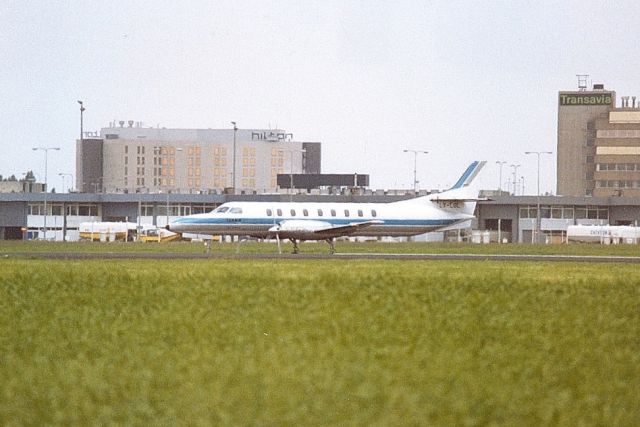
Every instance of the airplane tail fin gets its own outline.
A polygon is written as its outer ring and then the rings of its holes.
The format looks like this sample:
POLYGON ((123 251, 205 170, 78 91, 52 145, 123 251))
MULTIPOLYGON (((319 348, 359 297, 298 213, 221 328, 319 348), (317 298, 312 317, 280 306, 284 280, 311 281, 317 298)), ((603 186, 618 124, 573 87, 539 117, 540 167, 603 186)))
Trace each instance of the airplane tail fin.
POLYGON ((465 187, 470 185, 480 171, 485 165, 487 161, 473 161, 467 168, 455 184, 448 190, 452 190, 465 187))
POLYGON ((466 169, 454 185, 450 189, 443 192, 431 194, 426 196, 406 200, 398 203, 419 203, 427 201, 437 204, 442 209, 459 213, 466 214, 472 217, 475 209, 476 202, 479 200, 478 195, 478 191, 470 186, 478 174, 485 165, 487 161, 473 161, 466 169))

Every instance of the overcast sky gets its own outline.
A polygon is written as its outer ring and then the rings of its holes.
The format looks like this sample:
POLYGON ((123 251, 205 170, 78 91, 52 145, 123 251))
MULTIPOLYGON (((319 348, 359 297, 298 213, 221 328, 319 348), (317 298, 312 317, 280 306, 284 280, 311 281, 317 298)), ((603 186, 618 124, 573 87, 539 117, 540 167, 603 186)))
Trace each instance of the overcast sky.
MULTIPOLYGON (((503 182, 511 172, 510 164, 522 164, 517 175, 524 176, 526 193, 536 194, 536 159, 523 153, 528 150, 556 151, 557 91, 577 89, 576 74, 590 74, 593 83, 603 83, 621 95, 640 95, 640 1, 617 1, 331 1, 174 1, 48 1, 4 0, 0 2, 0 175, 20 175, 31 168, 44 180, 44 153, 31 151, 34 146, 60 146, 62 151, 49 153, 49 187, 61 188, 60 172, 75 174, 75 141, 79 133, 78 99, 85 101, 85 130, 98 130, 114 120, 141 120, 146 126, 176 128, 228 128, 232 119, 242 128, 279 127, 293 133, 296 140, 321 141, 324 173, 368 173, 373 188, 412 188, 413 156, 402 149, 427 150, 430 154, 417 157, 420 188, 445 188, 452 184, 470 161, 481 158, 489 162, 480 179, 483 188, 498 188, 498 159, 509 162, 503 170, 503 182)), ((555 153, 541 162, 541 191, 555 191, 555 153)))

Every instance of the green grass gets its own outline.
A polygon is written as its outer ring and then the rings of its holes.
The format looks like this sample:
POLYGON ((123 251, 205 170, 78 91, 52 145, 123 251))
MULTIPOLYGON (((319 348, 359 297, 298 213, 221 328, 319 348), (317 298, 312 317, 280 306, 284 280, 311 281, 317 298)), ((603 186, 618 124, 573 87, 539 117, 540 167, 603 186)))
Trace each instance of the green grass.
POLYGON ((640 424, 640 274, 636 265, 553 263, 347 261, 250 261, 236 260, 164 261, 55 261, 0 259, 0 425, 136 424, 250 425, 497 425, 636 425, 640 424))
MULTIPOLYGON (((337 251, 343 253, 442 253, 479 254, 586 255, 640 256, 640 245, 610 245, 588 244, 554 245, 504 244, 435 243, 413 242, 394 243, 382 242, 370 242, 360 243, 340 241, 335 243, 337 251)), ((140 252, 165 253, 205 253, 203 242, 139 243, 113 242, 109 243, 93 242, 53 242, 31 241, 0 241, 0 255, 12 253, 67 252, 90 252, 94 253, 117 252, 135 253, 140 252)), ((277 244, 269 242, 259 243, 252 241, 241 244, 240 253, 277 253, 277 244)), ((300 247, 302 253, 328 253, 328 245, 324 242, 301 242, 300 247)), ((236 253, 237 243, 212 243, 212 253, 236 253)), ((292 248, 289 243, 283 243, 283 251, 290 252, 292 248)))

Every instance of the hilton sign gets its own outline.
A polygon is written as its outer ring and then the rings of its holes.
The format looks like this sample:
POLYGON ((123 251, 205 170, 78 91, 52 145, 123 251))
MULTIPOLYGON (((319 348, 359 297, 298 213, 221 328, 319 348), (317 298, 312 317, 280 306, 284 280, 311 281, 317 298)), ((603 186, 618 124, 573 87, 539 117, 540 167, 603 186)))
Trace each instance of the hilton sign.
POLYGON ((596 94, 559 94, 559 106, 605 106, 613 104, 613 94, 609 92, 604 92, 596 94))

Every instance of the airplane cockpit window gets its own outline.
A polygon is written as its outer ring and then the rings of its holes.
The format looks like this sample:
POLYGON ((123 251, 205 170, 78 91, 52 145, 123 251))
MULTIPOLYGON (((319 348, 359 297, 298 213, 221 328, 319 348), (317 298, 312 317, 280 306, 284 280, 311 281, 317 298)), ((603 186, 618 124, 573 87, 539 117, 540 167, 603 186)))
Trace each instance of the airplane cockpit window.
POLYGON ((236 207, 235 208, 231 208, 229 211, 229 213, 236 214, 242 214, 242 208, 236 207))
POLYGON ((228 211, 230 209, 227 207, 220 207, 215 210, 214 209, 214 213, 223 213, 228 211))

